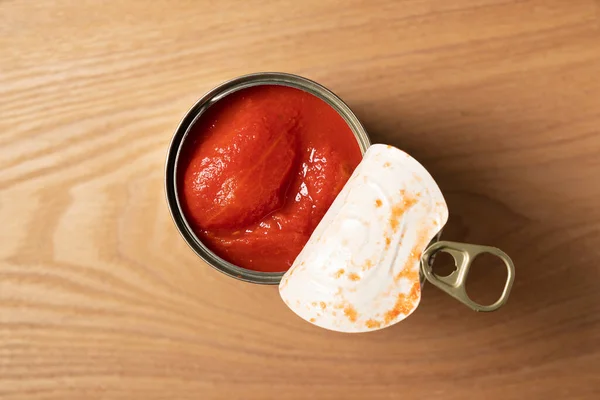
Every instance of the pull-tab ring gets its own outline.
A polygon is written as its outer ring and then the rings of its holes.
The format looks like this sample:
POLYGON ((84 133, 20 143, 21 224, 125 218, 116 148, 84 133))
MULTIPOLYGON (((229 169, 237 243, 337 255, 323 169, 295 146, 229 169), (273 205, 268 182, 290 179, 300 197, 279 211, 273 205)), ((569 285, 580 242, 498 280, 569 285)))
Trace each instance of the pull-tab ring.
POLYGON ((427 280, 450 295, 476 311, 488 312, 496 310, 506 303, 513 283, 515 274, 514 265, 509 256, 498 248, 457 242, 440 241, 433 244, 424 251, 421 260, 421 268, 427 280), (490 305, 484 305, 477 303, 470 299, 466 291, 466 280, 472 263, 477 256, 484 253, 488 253, 498 257, 504 262, 507 270, 507 277, 503 291, 497 301, 490 305), (440 251, 450 254, 454 258, 457 269, 449 275, 444 277, 434 274, 432 268, 432 257, 440 251))

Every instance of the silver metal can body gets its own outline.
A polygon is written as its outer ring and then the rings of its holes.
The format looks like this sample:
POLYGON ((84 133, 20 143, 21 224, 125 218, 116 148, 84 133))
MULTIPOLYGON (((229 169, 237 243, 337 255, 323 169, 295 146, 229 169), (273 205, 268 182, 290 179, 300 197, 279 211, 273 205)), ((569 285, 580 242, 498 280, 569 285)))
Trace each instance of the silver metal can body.
POLYGON ((168 149, 165 172, 165 188, 168 205, 173 219, 181 235, 194 252, 208 264, 228 276, 248 282, 262 284, 278 284, 285 272, 273 273, 254 271, 239 267, 222 259, 212 252, 195 234, 186 219, 178 196, 178 166, 180 154, 188 135, 196 121, 200 118, 209 107, 225 97, 237 91, 254 86, 265 85, 282 85, 299 89, 318 97, 332 107, 347 123, 352 131, 363 155, 370 145, 370 140, 364 128, 358 119, 348 106, 335 94, 319 84, 315 82, 299 76, 285 73, 256 73, 239 77, 221 84, 204 95, 184 116, 176 130, 168 149))

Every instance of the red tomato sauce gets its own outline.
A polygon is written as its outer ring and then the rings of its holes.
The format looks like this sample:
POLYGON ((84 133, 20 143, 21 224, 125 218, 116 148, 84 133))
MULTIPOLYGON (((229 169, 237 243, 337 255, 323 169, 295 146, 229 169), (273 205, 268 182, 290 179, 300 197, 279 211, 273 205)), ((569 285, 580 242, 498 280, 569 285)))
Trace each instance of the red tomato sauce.
POLYGON ((182 151, 179 167, 178 189, 185 216, 199 238, 218 256, 243 268, 266 272, 281 272, 288 269, 308 240, 313 231, 362 158, 359 146, 349 126, 335 110, 322 100, 306 92, 285 86, 264 85, 244 89, 227 96, 211 106, 193 127, 182 151))

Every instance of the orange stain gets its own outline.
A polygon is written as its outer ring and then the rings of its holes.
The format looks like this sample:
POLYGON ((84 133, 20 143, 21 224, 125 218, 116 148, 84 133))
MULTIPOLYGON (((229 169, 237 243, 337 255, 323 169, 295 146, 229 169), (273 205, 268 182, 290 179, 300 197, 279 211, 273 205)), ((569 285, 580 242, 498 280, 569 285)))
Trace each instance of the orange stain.
POLYGON ((382 202, 380 199, 376 199, 375 204, 377 208, 381 207, 383 203, 382 202))
POLYGON ((420 295, 420 284, 413 284, 413 285, 409 294, 409 297, 413 304, 419 301, 420 295))
POLYGON ((416 203, 416 199, 408 198, 404 197, 402 203, 392 206, 392 214, 389 221, 393 231, 397 231, 402 217, 405 212, 416 203))
POLYGON ((418 271, 413 270, 414 265, 420 262, 422 254, 421 249, 425 247, 424 238, 421 233, 421 235, 415 246, 413 248, 406 262, 404 267, 400 273, 395 277, 395 282, 404 277, 411 280, 414 282, 419 280, 418 271))
POLYGON ((388 249, 391 243, 391 238, 387 237, 385 239, 386 247, 385 245, 386 250, 388 249))
POLYGON ((321 300, 320 305, 321 309, 324 310, 325 310, 326 306, 326 303, 322 301, 321 300))
POLYGON ((335 274, 334 272, 334 276, 336 279, 341 277, 344 274, 345 270, 343 269, 339 269, 335 274))
POLYGON ((314 323, 316 321, 315 318, 310 318, 309 322, 310 321, 312 323, 314 323))
POLYGON ((380 327, 381 326, 381 322, 378 321, 373 319, 370 319, 365 322, 366 327, 370 329, 375 329, 380 327))
POLYGON ((368 270, 373 267, 374 264, 372 260, 368 259, 370 260, 366 260, 362 268, 363 271, 368 270))
POLYGON ((388 162, 385 162, 383 166, 385 167, 383 168, 388 168, 392 165, 388 162))
POLYGON ((387 326, 401 315, 408 315, 415 307, 416 303, 419 299, 420 294, 419 283, 414 283, 409 294, 407 295, 400 293, 397 298, 396 302, 393 308, 384 314, 384 322, 387 326))
MULTIPOLYGON (((411 269, 404 267, 394 278, 396 282, 401 279, 404 278, 414 283, 419 281, 419 274, 418 270, 411 269)), ((409 265, 407 262, 407 266, 409 265)))
POLYGON ((352 305, 348 304, 344 309, 344 315, 352 322, 356 322, 358 314, 352 305))
POLYGON ((312 302, 311 305, 314 307, 316 307, 317 303, 316 302, 312 302))
POLYGON ((349 273, 348 276, 349 279, 353 281, 357 281, 361 279, 359 275, 355 273, 349 273))

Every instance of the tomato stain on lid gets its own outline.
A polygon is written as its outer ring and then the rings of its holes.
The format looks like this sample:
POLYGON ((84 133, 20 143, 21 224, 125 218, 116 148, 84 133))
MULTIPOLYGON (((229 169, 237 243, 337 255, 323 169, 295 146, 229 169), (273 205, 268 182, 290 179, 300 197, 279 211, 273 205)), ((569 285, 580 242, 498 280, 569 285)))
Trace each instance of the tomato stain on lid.
POLYGON ((359 275, 356 273, 353 272, 348 274, 348 279, 350 279, 352 281, 357 281, 361 279, 359 275))
POLYGON ((381 322, 373 319, 370 319, 365 322, 365 326, 370 329, 376 329, 380 327, 381 326, 381 322))
POLYGON ((409 208, 413 206, 417 202, 415 198, 408 199, 404 198, 400 204, 397 204, 392 207, 390 219, 389 219, 392 230, 395 232, 398 228, 403 215, 407 212, 409 208))
POLYGON ((384 323, 388 325, 395 320, 401 315, 407 315, 411 313, 415 308, 415 304, 419 301, 420 297, 420 290, 417 283, 413 285, 409 294, 399 293, 396 301, 393 308, 384 314, 384 323))
MULTIPOLYGON (((404 268, 394 277, 395 281, 397 281, 401 279, 406 279, 410 281, 411 283, 414 282, 418 282, 419 280, 419 274, 418 270, 416 270, 409 268, 404 268)), ((407 266, 412 265, 414 265, 415 260, 421 259, 416 257, 411 259, 407 262, 407 266)))
POLYGON ((374 264, 373 260, 369 259, 367 259, 364 263, 361 269, 364 271, 371 269, 374 265, 374 264))
POLYGON ((387 236, 385 238, 385 243, 386 249, 388 249, 391 243, 391 238, 387 236))
POLYGON ((358 315, 357 311, 355 309, 352 305, 349 304, 344 307, 344 315, 352 322, 356 322, 358 315))

